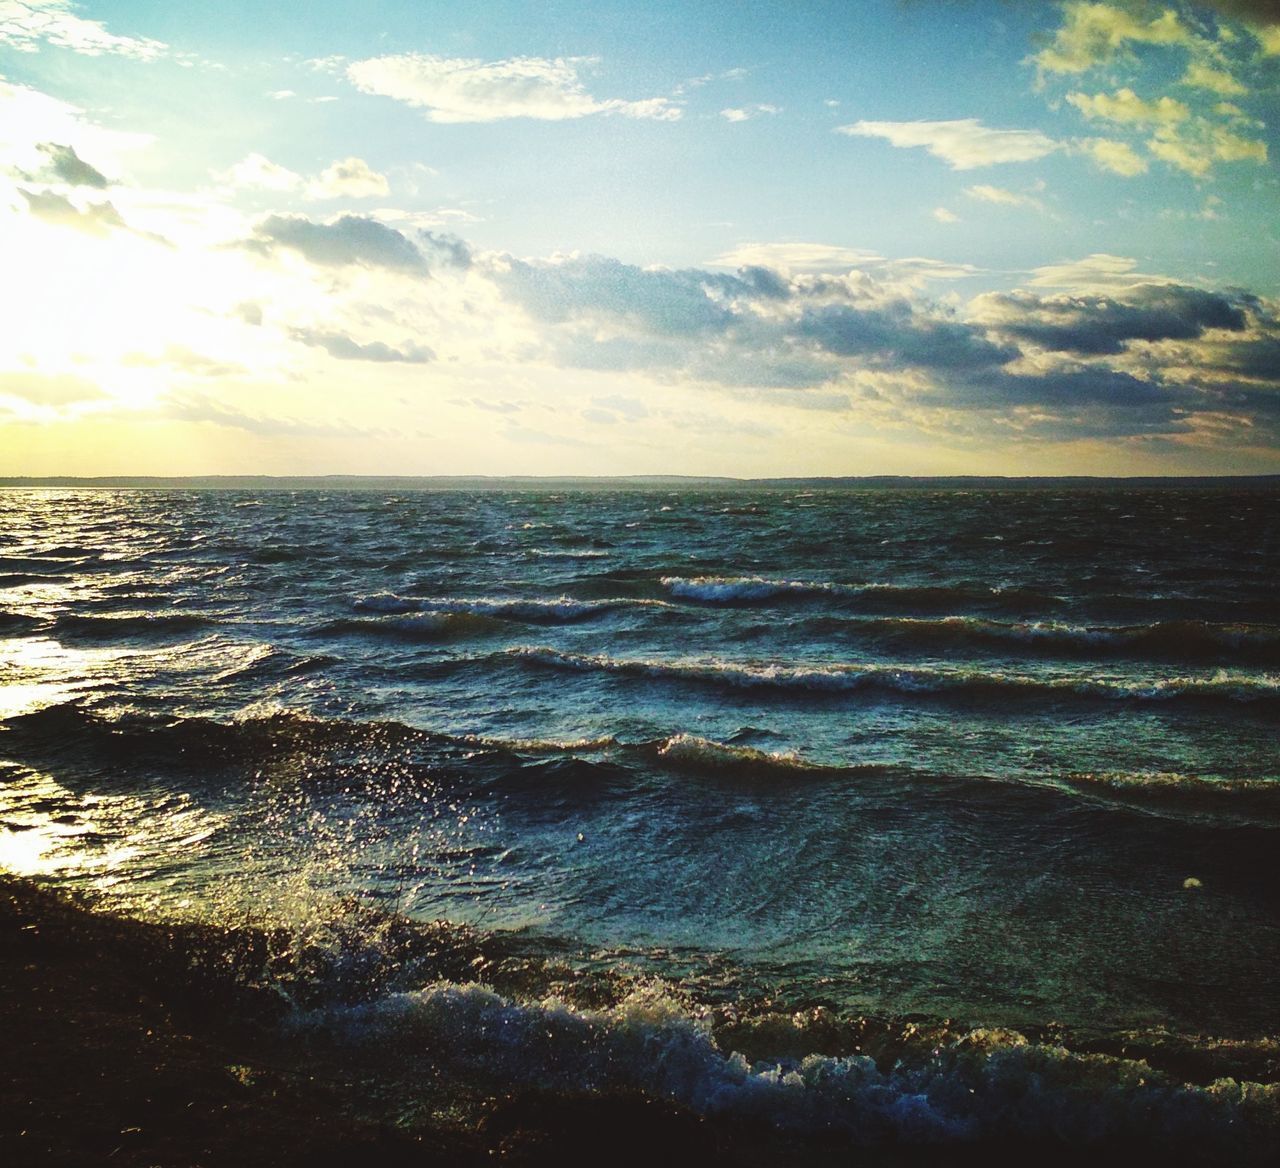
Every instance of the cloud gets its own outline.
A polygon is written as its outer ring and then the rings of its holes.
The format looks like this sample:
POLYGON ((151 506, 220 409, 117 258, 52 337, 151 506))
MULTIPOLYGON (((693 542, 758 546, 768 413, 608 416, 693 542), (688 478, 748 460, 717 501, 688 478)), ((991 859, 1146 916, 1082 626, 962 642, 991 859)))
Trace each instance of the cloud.
POLYGON ((1065 20, 1050 44, 1030 59, 1041 73, 1078 74, 1109 63, 1130 44, 1196 46, 1197 38, 1172 9, 1165 9, 1148 21, 1140 15, 1118 6, 1086 0, 1071 0, 1064 5, 1065 20))
POLYGON ((320 348, 336 359, 378 362, 398 362, 420 364, 432 361, 436 356, 430 348, 408 342, 399 350, 380 341, 360 343, 340 332, 291 327, 288 334, 292 339, 303 345, 320 348))
POLYGON ((491 61, 410 53, 356 61, 347 67, 347 77, 360 92, 389 97, 425 111, 428 120, 439 123, 475 123, 517 118, 559 121, 606 113, 644 119, 677 120, 682 116, 680 108, 664 97, 635 101, 616 99, 599 100, 588 93, 578 75, 582 59, 522 57, 491 61))
POLYGON ((761 115, 775 115, 780 112, 780 108, 770 104, 756 104, 751 106, 727 108, 720 111, 720 116, 730 122, 743 122, 761 115))
POLYGON ((252 189, 282 192, 297 189, 303 181, 300 175, 255 152, 250 154, 226 170, 214 173, 215 180, 224 186, 236 189, 252 189))
POLYGON ((307 198, 321 200, 386 196, 390 189, 386 177, 374 170, 363 159, 353 156, 333 162, 318 176, 308 180, 296 172, 274 162, 255 151, 225 171, 214 172, 213 176, 222 186, 235 190, 262 190, 278 192, 302 191, 307 198))
POLYGON ((1170 165, 1197 178, 1206 177, 1217 162, 1233 162, 1250 161, 1264 165, 1269 157, 1265 141, 1245 137, 1224 126, 1199 120, 1190 126, 1183 128, 1168 126, 1161 127, 1147 142, 1147 146, 1153 155, 1170 165))
POLYGON ((1090 157, 1094 163, 1100 168, 1125 177, 1132 177, 1146 172, 1149 168, 1147 162, 1127 143, 1111 139, 1093 138, 1079 140, 1074 144, 1074 148, 1090 157))
POLYGON ((1133 286, 1121 296, 1114 295, 1041 296, 1031 292, 993 293, 976 298, 972 318, 1005 337, 1045 349, 1087 355, 1112 355, 1122 353, 1134 341, 1196 340, 1212 329, 1241 333, 1248 325, 1245 310, 1222 294, 1187 286, 1163 284, 1133 286))
POLYGON ((19 187, 19 192, 27 202, 29 211, 38 218, 54 225, 71 227, 91 235, 104 236, 114 229, 126 229, 127 225, 111 202, 88 203, 81 208, 62 195, 49 191, 36 191, 19 187))
POLYGON ((80 158, 72 146, 48 142, 37 144, 37 149, 49 157, 48 171, 54 178, 71 186, 82 186, 98 189, 105 189, 111 185, 104 175, 80 158))
POLYGON ((804 311, 794 326, 795 336, 812 341, 825 351, 838 356, 858 356, 873 364, 903 364, 929 369, 992 369, 1013 360, 1019 354, 1012 346, 990 342, 982 332, 965 323, 920 313, 903 300, 868 309, 846 305, 829 305, 804 311))
POLYGON ((960 217, 944 206, 939 206, 934 208, 931 213, 934 219, 941 223, 952 224, 960 221, 960 217))
MULTIPOLYGON (((151 145, 151 135, 105 128, 87 119, 82 109, 30 87, 8 83, 0 78, 0 165, 9 165, 22 172, 49 175, 61 182, 69 179, 56 174, 57 165, 67 168, 71 156, 54 157, 48 149, 74 151, 77 158, 92 157, 98 165, 105 164, 118 172, 122 155, 151 145)), ((73 164, 67 171, 68 176, 76 174, 73 164)), ((86 171, 79 171, 80 178, 88 177, 86 171)))
POLYGON ((592 406, 602 411, 609 411, 614 416, 619 416, 630 421, 640 420, 649 416, 650 412, 645 403, 635 398, 630 398, 617 394, 596 397, 591 398, 592 406))
POLYGON ((82 18, 74 12, 79 6, 69 0, 0 0, 0 44, 26 52, 36 52, 43 43, 81 54, 91 56, 112 54, 144 61, 155 60, 167 53, 169 47, 161 41, 111 34, 101 22, 82 18))
POLYGON ((357 265, 425 276, 429 266, 423 251, 405 235, 370 218, 345 214, 331 223, 317 223, 305 217, 289 215, 270 215, 257 224, 253 238, 245 246, 266 253, 279 246, 295 251, 311 262, 321 266, 357 265))
POLYGON ((923 147, 931 154, 948 163, 953 169, 962 170, 997 164, 1036 160, 1058 150, 1059 144, 1038 131, 995 129, 984 126, 977 118, 946 121, 919 121, 897 122, 863 121, 836 128, 838 132, 851 136, 882 137, 898 148, 923 147))
POLYGON ((1044 204, 1038 199, 1030 195, 1021 194, 987 184, 978 184, 965 188, 966 196, 979 201, 1005 206, 1030 208, 1041 212, 1045 210, 1044 204))
POLYGON ((349 157, 334 163, 324 170, 320 177, 309 184, 307 190, 308 196, 316 199, 364 198, 388 195, 390 190, 387 178, 374 170, 363 160, 357 157, 349 157))
POLYGON ((870 262, 879 262, 883 258, 876 252, 819 243, 797 242, 789 243, 741 244, 709 261, 715 267, 739 268, 757 266, 776 269, 784 273, 799 272, 824 272, 847 271, 870 262))
POLYGON ((208 356, 181 344, 171 343, 159 355, 140 352, 127 354, 122 360, 123 365, 131 367, 171 367, 196 376, 214 378, 243 374, 247 371, 243 366, 208 356))
POLYGON ((292 437, 328 437, 349 438, 355 436, 382 436, 382 431, 357 427, 346 423, 332 423, 249 413, 203 395, 180 395, 169 400, 163 408, 163 415, 181 421, 206 423, 239 430, 269 438, 292 437))
POLYGON ((54 407, 85 401, 102 399, 107 396, 94 382, 74 374, 47 374, 32 372, 0 372, 0 394, 20 398, 33 404, 54 407))
POLYGON ((1186 104, 1164 95, 1155 101, 1146 101, 1136 95, 1132 89, 1126 87, 1117 90, 1112 96, 1102 93, 1091 96, 1080 92, 1067 93, 1066 100, 1089 119, 1103 119, 1118 123, 1145 125, 1166 125, 1184 121, 1190 116, 1190 109, 1186 104))
POLYGON ((512 259, 500 280, 508 294, 535 318, 547 322, 560 322, 575 317, 605 317, 620 320, 644 330, 662 335, 691 335, 722 330, 735 319, 724 298, 735 291, 751 296, 758 294, 750 284, 733 277, 695 270, 644 269, 602 256, 574 257, 559 262, 532 264, 512 259))
POLYGON ((1030 285, 1034 287, 1068 288, 1084 291, 1126 288, 1141 284, 1173 283, 1168 278, 1136 271, 1137 260, 1104 253, 1095 253, 1079 260, 1044 266, 1034 269, 1030 285))
POLYGON ((1205 89, 1225 97, 1241 95, 1247 93, 1247 87, 1240 82, 1231 74, 1225 70, 1213 67, 1203 61, 1193 60, 1189 64, 1186 72, 1180 82, 1185 85, 1205 89))

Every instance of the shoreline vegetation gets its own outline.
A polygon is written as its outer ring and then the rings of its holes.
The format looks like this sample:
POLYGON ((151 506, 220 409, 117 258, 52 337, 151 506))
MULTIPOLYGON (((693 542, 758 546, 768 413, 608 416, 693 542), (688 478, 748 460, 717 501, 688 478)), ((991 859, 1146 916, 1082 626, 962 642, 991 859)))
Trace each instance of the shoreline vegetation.
POLYGON ((335 474, 314 476, 233 475, 164 476, 0 476, 0 488, 254 490, 431 491, 592 490, 857 490, 1032 489, 1248 487, 1263 489, 1280 487, 1280 475, 1128 476, 910 476, 900 475, 743 478, 664 475, 605 476, 400 476, 335 474))
POLYGON ((410 1076, 389 1061, 308 1040, 282 1024, 291 1007, 269 984, 244 976, 262 957, 266 934, 209 925, 141 921, 93 911, 85 902, 25 879, 0 874, 0 1034, 4 1034, 5 1070, 0 1077, 0 1162, 10 1166, 265 1166, 408 1165, 655 1165, 666 1159, 682 1164, 828 1168, 851 1163, 874 1168, 1026 1165, 1059 1168, 1088 1157, 1094 1168, 1124 1164, 1154 1153, 1164 1165, 1205 1163, 1136 1144, 1075 1146, 1049 1141, 854 1148, 838 1137, 792 1136, 757 1126, 705 1118, 674 1104, 633 1093, 554 1093, 464 1081, 442 1070, 424 1075, 419 1062, 410 1076))

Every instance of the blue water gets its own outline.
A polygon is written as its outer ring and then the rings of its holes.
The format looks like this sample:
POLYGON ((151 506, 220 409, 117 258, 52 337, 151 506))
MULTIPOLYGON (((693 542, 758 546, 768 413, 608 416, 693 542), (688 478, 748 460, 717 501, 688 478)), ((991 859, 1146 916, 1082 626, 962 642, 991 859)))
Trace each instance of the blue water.
POLYGON ((500 955, 466 981, 410 969, 341 1024, 362 1034, 415 1026, 492 1067, 494 1025, 550 1085, 633 1084, 711 1111, 801 1093, 829 1124, 875 1094, 898 1101, 875 1123, 903 1138, 966 1138, 1004 1120, 993 1102, 966 1113, 956 1091, 985 1100, 998 1055, 1044 1081, 1057 1116, 1106 1054, 1120 1130, 1157 1105, 1115 1046, 1192 1051, 1207 1069, 1199 1086, 1171 1078, 1159 1107, 1201 1109, 1229 1127, 1249 1091, 1213 1095, 1212 1079, 1254 1084, 1275 1111, 1280 1000, 1280 773, 1275 742, 1280 705, 1280 553, 1274 488, 1008 486, 1004 489, 829 489, 812 488, 418 491, 11 490, 0 493, 0 868, 83 890, 116 911, 284 927, 311 943, 360 930, 352 905, 467 927, 500 955), (928 1029, 924 1062, 857 1070, 853 1019, 928 1029), (932 1110, 917 1132, 903 1100, 924 1093, 932 1110), (670 1082, 673 1042, 693 1071, 670 1082))

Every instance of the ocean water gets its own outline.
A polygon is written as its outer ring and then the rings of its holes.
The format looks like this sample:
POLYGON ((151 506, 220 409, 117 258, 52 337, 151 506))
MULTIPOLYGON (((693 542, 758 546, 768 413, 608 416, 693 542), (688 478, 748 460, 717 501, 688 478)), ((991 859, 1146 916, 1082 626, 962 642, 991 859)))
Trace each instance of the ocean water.
POLYGON ((742 1115, 863 1145, 1047 1137, 1085 1146, 1133 1138, 1249 1160, 1280 1149, 1280 602, 1280 489, 1262 484, 1203 487, 1164 486, 650 489, 416 491, 8 490, 0 498, 0 868, 83 891, 113 912, 270 927, 283 951, 273 969, 301 1030, 490 1080, 559 1089, 634 1088, 716 1115, 742 1115), (405 948, 405 929, 434 940, 405 948))

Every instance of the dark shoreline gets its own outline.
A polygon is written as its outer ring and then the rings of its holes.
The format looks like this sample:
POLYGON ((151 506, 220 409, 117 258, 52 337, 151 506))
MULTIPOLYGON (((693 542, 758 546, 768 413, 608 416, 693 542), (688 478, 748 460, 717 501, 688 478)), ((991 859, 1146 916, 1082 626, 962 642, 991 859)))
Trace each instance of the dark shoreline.
POLYGON ((506 1090, 415 1069, 412 1081, 333 1046, 319 1047, 287 1034, 278 1024, 289 1008, 272 989, 239 975, 256 961, 254 932, 189 924, 157 924, 109 916, 28 881, 0 874, 0 1028, 6 1056, 0 1082, 0 1163, 7 1165, 243 1166, 412 1165, 659 1165, 666 1159, 678 1164, 830 1167, 853 1162, 873 1168, 1027 1165, 1056 1168, 1089 1159, 1094 1168, 1155 1156, 1162 1165, 1209 1163, 1205 1158, 1183 1160, 1153 1146, 1071 1146, 1054 1141, 862 1148, 822 1135, 797 1138, 763 1128, 706 1119, 667 1102, 628 1093, 570 1095, 506 1090))

